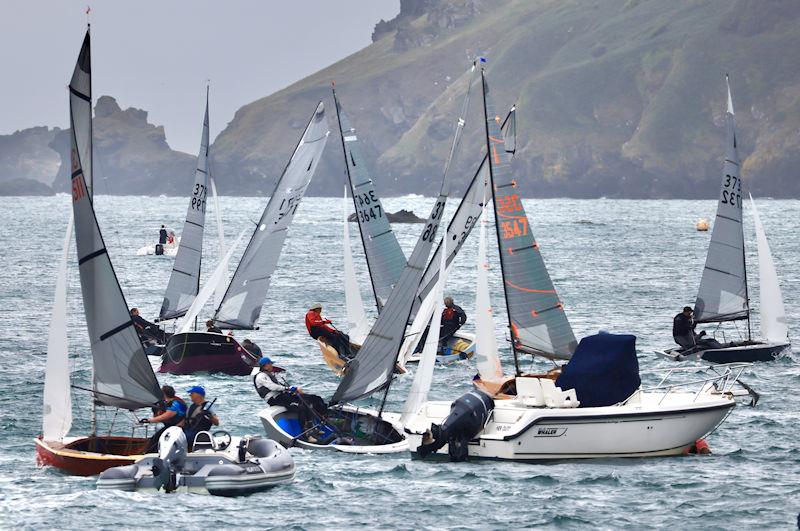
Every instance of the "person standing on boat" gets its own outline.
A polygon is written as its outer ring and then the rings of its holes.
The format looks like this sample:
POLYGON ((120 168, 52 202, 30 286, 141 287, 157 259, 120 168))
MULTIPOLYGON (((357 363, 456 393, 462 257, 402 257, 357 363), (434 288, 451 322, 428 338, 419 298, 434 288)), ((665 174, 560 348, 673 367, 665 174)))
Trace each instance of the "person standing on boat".
POLYGON ((206 394, 205 389, 201 386, 197 385, 189 389, 188 392, 192 403, 188 408, 183 426, 184 433, 191 449, 195 437, 199 432, 210 430, 212 426, 219 426, 219 418, 212 412, 212 404, 205 400, 206 394))
POLYGON ((187 406, 184 400, 177 396, 173 387, 168 385, 161 386, 163 396, 158 408, 154 408, 154 416, 149 418, 140 419, 140 424, 150 424, 163 423, 163 427, 155 432, 149 441, 146 453, 156 451, 161 434, 168 428, 173 426, 177 426, 184 421, 187 411, 187 406))
POLYGON ((220 328, 216 327, 213 320, 211 319, 210 319, 206 321, 207 331, 209 333, 215 333, 222 334, 222 330, 220 328))
POLYGON ((164 245, 167 243, 168 239, 168 232, 163 224, 161 227, 159 231, 159 244, 164 245))
POLYGON ((254 385, 259 396, 272 406, 281 406, 297 413, 301 427, 305 430, 309 423, 313 424, 314 418, 323 416, 327 409, 327 405, 323 399, 316 395, 306 394, 298 387, 290 386, 284 381, 278 379, 272 360, 268 357, 262 357, 259 361, 260 371, 253 378, 254 385))
POLYGON ((693 319, 693 310, 690 306, 685 306, 682 311, 673 318, 673 340, 684 349, 689 349, 695 347, 700 336, 696 335, 694 331, 696 324, 693 319))
POLYGON ((329 319, 324 319, 321 315, 322 305, 318 303, 314 303, 309 309, 305 317, 305 324, 310 335, 313 339, 324 338, 327 343, 336 349, 340 357, 344 360, 352 359, 353 355, 350 348, 350 340, 348 335, 330 326, 332 323, 329 319))
POLYGON ((466 323, 467 319, 466 314, 462 308, 454 304, 452 297, 444 297, 444 303, 445 307, 442 314, 440 330, 440 336, 439 341, 442 343, 449 339, 466 323))

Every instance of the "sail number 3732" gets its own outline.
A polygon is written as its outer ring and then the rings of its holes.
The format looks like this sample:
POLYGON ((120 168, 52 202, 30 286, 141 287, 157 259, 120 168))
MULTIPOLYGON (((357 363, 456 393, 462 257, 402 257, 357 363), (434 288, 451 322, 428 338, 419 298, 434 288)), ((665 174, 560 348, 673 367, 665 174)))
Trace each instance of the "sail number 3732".
POLYGON ((740 179, 736 176, 725 174, 725 181, 722 192, 721 202, 724 204, 728 204, 742 209, 741 183, 740 179))

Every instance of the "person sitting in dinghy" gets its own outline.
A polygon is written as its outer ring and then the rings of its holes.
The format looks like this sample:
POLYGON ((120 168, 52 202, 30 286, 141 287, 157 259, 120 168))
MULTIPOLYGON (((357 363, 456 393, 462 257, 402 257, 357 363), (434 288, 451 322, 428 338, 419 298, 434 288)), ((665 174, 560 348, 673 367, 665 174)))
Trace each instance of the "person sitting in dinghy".
POLYGON ((153 343, 164 344, 169 336, 154 323, 148 321, 140 316, 139 308, 130 308, 130 315, 141 341, 147 346, 153 343))
POLYGON ((256 359, 262 358, 262 351, 260 347, 249 339, 250 338, 245 338, 242 343, 241 346, 256 359))
POLYGON ((222 334, 222 330, 220 328, 216 327, 213 320, 211 319, 210 319, 206 321, 207 332, 210 333, 215 333, 222 334))
POLYGON ((211 404, 204 399, 206 395, 205 390, 202 386, 196 385, 188 390, 192 403, 188 408, 183 425, 183 430, 189 445, 190 451, 197 433, 210 430, 212 426, 219 426, 220 420, 212 410, 213 402, 211 404))
POLYGON ((259 396, 272 406, 281 406, 290 411, 296 412, 300 423, 304 430, 314 423, 315 419, 321 417, 327 411, 327 405, 321 397, 305 393, 298 387, 289 385, 284 381, 279 379, 272 361, 269 357, 262 357, 259 361, 260 370, 253 378, 254 385, 259 396))
POLYGON ((445 308, 442 313, 439 342, 442 343, 450 338, 466 323, 467 319, 466 314, 462 308, 454 304, 453 298, 448 296, 444 298, 444 302, 445 308))
POLYGON ((314 303, 309 309, 305 317, 305 323, 310 336, 315 340, 321 337, 338 352, 340 358, 346 361, 353 358, 350 346, 350 340, 348 335, 332 327, 332 321, 325 319, 321 316, 322 305, 318 303, 314 303))
POLYGON ((161 401, 157 407, 153 408, 154 417, 140 419, 140 424, 150 424, 163 423, 163 427, 155 432, 153 436, 149 440, 147 449, 144 453, 150 453, 157 450, 159 438, 167 428, 180 425, 184 421, 187 410, 187 406, 184 400, 177 396, 173 387, 168 385, 161 386, 163 396, 161 401))

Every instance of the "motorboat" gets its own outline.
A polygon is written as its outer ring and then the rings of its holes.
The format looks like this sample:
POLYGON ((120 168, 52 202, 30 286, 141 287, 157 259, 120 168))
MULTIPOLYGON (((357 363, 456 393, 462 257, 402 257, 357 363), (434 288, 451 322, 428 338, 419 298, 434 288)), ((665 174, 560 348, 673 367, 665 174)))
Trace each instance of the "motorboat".
POLYGON ((260 437, 247 436, 235 439, 227 432, 198 432, 190 452, 185 434, 180 427, 169 427, 160 437, 158 454, 152 454, 141 457, 133 464, 111 468, 101 473, 97 481, 98 490, 117 490, 142 492, 193 493, 232 497, 251 494, 292 482, 295 475, 295 463, 288 451, 274 441, 260 437))

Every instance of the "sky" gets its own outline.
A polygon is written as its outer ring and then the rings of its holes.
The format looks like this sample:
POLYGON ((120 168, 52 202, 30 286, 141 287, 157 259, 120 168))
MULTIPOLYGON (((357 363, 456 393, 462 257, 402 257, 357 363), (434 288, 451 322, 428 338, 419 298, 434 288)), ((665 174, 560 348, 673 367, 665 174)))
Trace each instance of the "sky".
MULTIPOLYGON (((222 131, 239 107, 270 94, 370 44, 373 27, 381 19, 391 19, 399 12, 399 0, 97 0, 89 2, 92 42, 93 99, 105 94, 115 97, 122 108, 135 107, 149 111, 148 122, 164 126, 169 146, 191 154, 199 148, 206 80, 211 79, 210 121, 212 138, 222 131)), ((66 127, 68 120, 67 86, 86 27, 86 0, 3 0, 0 18, 0 60, 7 77, 0 84, 0 135, 38 125, 66 127)))

